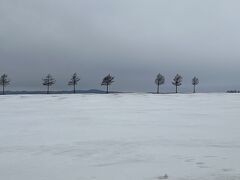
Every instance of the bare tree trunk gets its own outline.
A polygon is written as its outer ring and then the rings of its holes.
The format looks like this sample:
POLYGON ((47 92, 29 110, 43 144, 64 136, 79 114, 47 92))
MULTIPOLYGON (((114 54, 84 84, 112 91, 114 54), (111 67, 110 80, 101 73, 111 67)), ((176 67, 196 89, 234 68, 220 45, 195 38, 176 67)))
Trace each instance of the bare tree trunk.
POLYGON ((108 86, 110 85, 107 85, 107 92, 106 92, 108 95, 109 91, 108 89, 110 88, 108 86))
POLYGON ((75 87, 76 85, 74 83, 74 95, 76 91, 75 92, 75 87))
POLYGON ((194 89, 193 93, 196 93, 196 85, 194 85, 194 89))
POLYGON ((157 94, 159 94, 159 85, 157 85, 157 94))
POLYGON ((3 84, 2 94, 4 95, 5 93, 5 85, 3 84))
POLYGON ((178 86, 176 84, 176 93, 178 93, 178 86))

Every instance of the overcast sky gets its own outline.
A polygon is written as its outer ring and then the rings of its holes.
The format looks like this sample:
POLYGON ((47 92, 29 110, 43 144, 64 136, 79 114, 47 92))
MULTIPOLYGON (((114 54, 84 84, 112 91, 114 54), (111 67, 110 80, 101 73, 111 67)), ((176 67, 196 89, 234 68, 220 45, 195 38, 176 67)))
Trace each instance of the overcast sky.
POLYGON ((16 90, 45 90, 41 85, 41 78, 50 73, 56 78, 57 82, 53 89, 58 90, 68 90, 67 81, 73 72, 78 72, 81 78, 79 89, 101 89, 100 83, 104 75, 111 73, 117 79, 111 90, 134 91, 155 91, 154 79, 158 72, 166 76, 166 84, 161 87, 163 91, 175 91, 171 81, 177 72, 184 77, 182 91, 192 91, 191 80, 192 76, 198 76, 200 80, 199 90, 203 92, 210 91, 224 91, 228 89, 240 89, 240 22, 239 0, 114 0, 0 0, 0 73, 7 73, 12 80, 12 85, 7 89, 16 90))

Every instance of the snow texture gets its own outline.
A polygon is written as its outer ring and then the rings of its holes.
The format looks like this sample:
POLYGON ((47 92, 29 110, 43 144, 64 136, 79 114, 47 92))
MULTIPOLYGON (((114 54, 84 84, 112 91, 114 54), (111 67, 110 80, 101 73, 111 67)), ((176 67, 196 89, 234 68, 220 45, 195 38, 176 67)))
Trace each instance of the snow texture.
POLYGON ((20 95, 0 96, 0 180, 7 180, 141 180, 156 180, 160 179, 179 180, 240 180, 240 95, 236 94, 171 94, 167 95, 145 94, 116 94, 102 95, 86 94, 84 95, 20 95))

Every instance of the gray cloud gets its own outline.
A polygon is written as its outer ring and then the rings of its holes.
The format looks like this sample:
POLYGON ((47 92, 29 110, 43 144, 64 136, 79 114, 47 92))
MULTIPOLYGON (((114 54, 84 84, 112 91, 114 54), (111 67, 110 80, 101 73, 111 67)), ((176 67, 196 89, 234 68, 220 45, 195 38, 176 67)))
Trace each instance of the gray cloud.
POLYGON ((84 0, 80 1, 74 0, 0 0, 0 73, 7 72, 13 81, 11 89, 41 89, 41 78, 47 73, 52 73, 57 79, 56 89, 67 89, 66 82, 73 72, 78 72, 82 78, 80 87, 84 89, 95 88, 100 88, 100 82, 103 76, 109 72, 116 76, 116 83, 112 89, 131 91, 150 91, 155 89, 154 82, 155 75, 159 72, 166 76, 167 81, 163 88, 166 92, 172 89, 171 80, 176 73, 181 73, 184 77, 183 91, 191 90, 191 78, 195 75, 199 76, 201 83, 200 87, 201 91, 221 91, 234 88, 240 88, 238 81, 239 69, 240 26, 238 22, 240 17, 239 7, 240 2, 236 0, 181 1, 177 0, 134 0, 130 1, 100 0, 84 0))

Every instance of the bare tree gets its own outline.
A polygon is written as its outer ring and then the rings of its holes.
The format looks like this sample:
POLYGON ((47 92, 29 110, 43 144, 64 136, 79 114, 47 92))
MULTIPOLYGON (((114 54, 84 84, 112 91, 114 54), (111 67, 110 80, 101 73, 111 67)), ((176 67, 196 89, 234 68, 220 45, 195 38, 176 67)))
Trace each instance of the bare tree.
POLYGON ((10 79, 9 79, 7 74, 3 74, 0 78, 0 84, 2 87, 2 93, 4 96, 5 92, 5 87, 9 85, 10 83, 10 79))
POLYGON ((42 85, 43 84, 45 86, 47 86, 47 94, 49 94, 49 92, 50 86, 54 85, 56 82, 56 80, 51 76, 53 75, 49 74, 44 78, 42 79, 43 81, 42 85))
POLYGON ((80 80, 80 79, 77 74, 78 73, 74 73, 71 78, 69 82, 68 83, 69 86, 73 86, 73 90, 75 94, 76 92, 76 86, 80 80))
POLYGON ((156 78, 155 81, 156 86, 157 84, 157 94, 159 94, 159 86, 165 83, 165 77, 159 73, 156 78))
POLYGON ((199 79, 196 77, 195 76, 192 80, 192 84, 194 88, 193 89, 193 93, 196 93, 196 85, 200 84, 199 83, 199 79))
POLYGON ((107 76, 103 78, 101 85, 103 86, 103 85, 107 87, 106 92, 107 93, 109 93, 109 87, 114 81, 113 82, 114 77, 109 74, 107 76))
POLYGON ((177 74, 174 78, 172 83, 176 88, 176 93, 178 93, 178 86, 181 86, 182 85, 182 81, 183 79, 181 75, 177 74))

